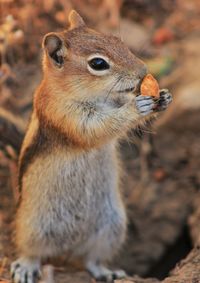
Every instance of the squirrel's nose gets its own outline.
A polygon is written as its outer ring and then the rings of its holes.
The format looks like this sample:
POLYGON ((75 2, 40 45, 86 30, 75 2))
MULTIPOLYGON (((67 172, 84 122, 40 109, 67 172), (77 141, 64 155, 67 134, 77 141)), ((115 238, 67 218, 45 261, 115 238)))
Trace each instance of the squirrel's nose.
POLYGON ((137 75, 138 80, 137 81, 137 85, 135 86, 135 90, 138 94, 140 91, 140 87, 143 79, 147 74, 147 67, 144 65, 143 65, 138 72, 138 77, 137 75))
POLYGON ((139 71, 139 75, 138 76, 141 81, 147 74, 147 67, 144 65, 139 71))

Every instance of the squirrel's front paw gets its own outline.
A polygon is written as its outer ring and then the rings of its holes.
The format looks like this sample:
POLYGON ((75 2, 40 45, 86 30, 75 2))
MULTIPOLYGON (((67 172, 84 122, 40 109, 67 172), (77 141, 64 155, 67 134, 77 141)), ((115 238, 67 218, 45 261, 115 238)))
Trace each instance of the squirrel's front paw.
POLYGON ((138 109, 139 113, 143 116, 147 115, 153 112, 156 106, 156 104, 154 100, 151 96, 144 96, 141 95, 137 96, 135 101, 137 109, 138 109))
POLYGON ((136 97, 136 106, 140 114, 144 116, 149 114, 153 112, 158 112, 166 110, 169 105, 172 101, 172 96, 170 92, 166 89, 162 89, 161 91, 160 89, 160 95, 159 99, 155 98, 151 96, 144 96, 140 95, 136 97))
POLYGON ((19 259, 12 263, 11 266, 11 270, 12 282, 15 283, 34 283, 38 282, 41 277, 40 264, 37 260, 29 260, 25 258, 19 258, 19 259))
POLYGON ((170 92, 166 89, 162 89, 161 91, 160 89, 160 97, 157 104, 156 111, 164 111, 166 108, 167 110, 167 108, 172 101, 172 96, 170 92))

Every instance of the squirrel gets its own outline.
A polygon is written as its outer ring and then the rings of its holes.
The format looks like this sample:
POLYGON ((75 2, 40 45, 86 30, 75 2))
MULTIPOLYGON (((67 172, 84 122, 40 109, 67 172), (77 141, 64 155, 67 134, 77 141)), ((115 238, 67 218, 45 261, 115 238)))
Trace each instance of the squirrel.
POLYGON ((127 135, 128 130, 136 127, 141 123, 156 113, 167 108, 172 99, 168 90, 161 90, 159 104, 152 97, 140 95, 139 90, 140 83, 147 73, 146 65, 132 53, 124 43, 116 37, 100 33, 87 27, 84 21, 76 11, 72 10, 69 16, 70 28, 61 32, 51 32, 44 36, 43 43, 43 79, 34 95, 33 112, 23 143, 19 159, 19 181, 20 199, 16 215, 16 229, 15 240, 19 258, 11 264, 11 271, 12 281, 16 283, 37 283, 41 275, 41 262, 46 258, 58 256, 64 253, 71 258, 79 257, 83 258, 85 268, 95 279, 109 281, 127 276, 123 270, 109 270, 104 264, 111 259, 119 250, 125 240, 127 220, 125 209, 120 190, 120 175, 121 169, 117 149, 119 140, 127 135))

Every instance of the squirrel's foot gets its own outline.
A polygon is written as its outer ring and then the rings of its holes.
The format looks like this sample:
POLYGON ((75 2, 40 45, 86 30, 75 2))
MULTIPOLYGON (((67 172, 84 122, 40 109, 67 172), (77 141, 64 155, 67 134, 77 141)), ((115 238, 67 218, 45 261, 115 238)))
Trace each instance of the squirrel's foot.
POLYGON ((145 116, 153 112, 155 108, 155 103, 154 99, 150 96, 146 96, 138 95, 140 96, 136 96, 136 101, 135 99, 136 106, 139 112, 142 116, 145 116))
POLYGON ((158 103, 156 109, 158 111, 164 111, 166 108, 167 110, 167 108, 172 101, 172 96, 170 92, 169 93, 168 89, 164 89, 160 90, 160 100, 159 98, 158 103))
POLYGON ((36 260, 24 258, 19 258, 18 260, 14 261, 11 265, 11 270, 12 282, 15 283, 37 283, 41 277, 40 263, 39 260, 36 260))
POLYGON ((92 262, 88 262, 86 266, 87 269, 90 274, 98 281, 113 282, 113 280, 125 278, 127 276, 125 272, 122 270, 118 270, 112 271, 103 266, 103 265, 92 262))

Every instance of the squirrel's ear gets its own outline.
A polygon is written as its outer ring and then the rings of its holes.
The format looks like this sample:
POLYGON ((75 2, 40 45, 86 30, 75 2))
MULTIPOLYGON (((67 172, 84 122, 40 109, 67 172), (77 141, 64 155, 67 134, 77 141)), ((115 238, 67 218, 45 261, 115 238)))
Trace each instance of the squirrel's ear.
POLYGON ((74 10, 71 10, 70 14, 69 12, 68 20, 70 25, 70 29, 72 29, 80 27, 85 26, 85 23, 81 16, 74 10))
POLYGON ((43 42, 43 47, 50 58, 52 59, 54 64, 60 67, 64 64, 64 59, 66 51, 66 48, 62 39, 63 38, 60 38, 58 34, 54 33, 49 33, 44 37, 43 42))

